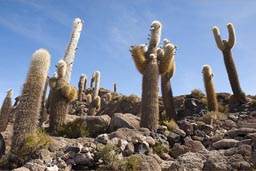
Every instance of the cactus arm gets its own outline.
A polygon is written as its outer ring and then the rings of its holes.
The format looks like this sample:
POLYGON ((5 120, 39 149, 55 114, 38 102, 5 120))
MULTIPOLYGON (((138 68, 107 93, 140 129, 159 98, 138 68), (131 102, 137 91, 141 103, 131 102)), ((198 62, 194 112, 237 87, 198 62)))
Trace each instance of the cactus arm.
POLYGON ((65 76, 65 80, 68 84, 70 81, 71 77, 72 67, 74 60, 75 55, 77 48, 77 46, 80 36, 82 30, 83 22, 81 19, 77 18, 74 20, 73 27, 73 28, 70 41, 65 53, 63 59, 66 63, 67 64, 67 68, 65 76))
POLYGON ((221 39, 219 28, 216 26, 215 25, 212 29, 212 30, 215 40, 216 43, 218 48, 222 51, 225 49, 223 48, 225 48, 223 43, 221 39))
POLYGON ((164 51, 164 55, 162 59, 161 58, 159 68, 160 74, 164 75, 165 73, 169 72, 172 66, 173 66, 174 56, 176 51, 176 47, 170 43, 169 42, 166 46, 165 44, 164 51))
POLYGON ((168 79, 170 80, 173 76, 175 74, 176 68, 176 64, 174 60, 172 63, 172 65, 170 71, 165 74, 168 79))
POLYGON ((81 101, 82 101, 83 93, 85 85, 84 86, 86 78, 85 74, 81 74, 80 79, 78 85, 78 90, 79 88, 78 93, 78 100, 81 101))
POLYGON ((142 46, 132 46, 131 53, 136 67, 138 71, 139 71, 142 75, 144 71, 146 66, 146 59, 145 54, 143 50, 142 46))
POLYGON ((151 27, 150 31, 151 31, 149 43, 148 52, 148 57, 150 54, 154 54, 157 46, 159 45, 161 36, 162 24, 158 21, 153 21, 151 25, 151 27))
POLYGON ((228 47, 231 48, 234 46, 235 42, 235 32, 234 27, 232 23, 228 23, 227 26, 228 31, 229 35, 228 43, 228 47))

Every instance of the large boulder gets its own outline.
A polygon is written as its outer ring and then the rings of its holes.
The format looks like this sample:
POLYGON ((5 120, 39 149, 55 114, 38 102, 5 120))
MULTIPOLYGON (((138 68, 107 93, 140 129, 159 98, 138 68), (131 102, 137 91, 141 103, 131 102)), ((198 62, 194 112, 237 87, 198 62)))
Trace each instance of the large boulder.
POLYGON ((107 115, 102 115, 100 116, 87 116, 85 120, 86 120, 87 126, 88 127, 89 135, 92 137, 96 137, 100 134, 105 133, 107 132, 110 124, 111 118, 107 115))
POLYGON ((117 130, 118 128, 122 128, 139 129, 140 127, 140 119, 139 117, 129 113, 124 114, 120 113, 115 113, 113 117, 111 119, 110 126, 110 130, 117 130))

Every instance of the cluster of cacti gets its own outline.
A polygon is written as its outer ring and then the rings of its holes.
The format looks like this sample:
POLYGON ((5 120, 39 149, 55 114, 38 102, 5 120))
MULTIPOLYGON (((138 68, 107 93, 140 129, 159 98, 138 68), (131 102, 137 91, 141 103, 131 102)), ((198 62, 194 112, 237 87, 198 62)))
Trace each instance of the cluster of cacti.
MULTIPOLYGON (((101 72, 97 71, 93 73, 92 79, 95 84, 93 93, 93 97, 92 98, 91 94, 87 94, 87 102, 89 105, 89 110, 88 115, 92 116, 97 114, 95 113, 100 109, 101 103, 101 99, 99 95, 98 96, 99 92, 100 78, 100 73, 101 72)), ((92 84, 91 85, 92 87, 92 84)))
POLYGON ((87 78, 85 74, 81 74, 80 79, 78 85, 78 90, 79 88, 78 93, 78 100, 81 101, 82 101, 83 95, 84 90, 86 90, 86 82, 87 78))
POLYGON ((158 84, 159 74, 163 75, 170 71, 173 65, 173 58, 175 51, 175 46, 166 41, 164 42, 165 46, 163 48, 163 55, 159 58, 156 51, 160 41, 162 25, 159 21, 153 21, 151 27, 151 33, 149 41, 149 46, 144 45, 136 46, 132 46, 131 53, 137 69, 143 75, 142 88, 142 100, 141 119, 140 126, 145 127, 151 129, 156 129, 158 126, 159 110, 158 89, 158 84))
POLYGON ((26 138, 31 135, 36 133, 39 116, 41 106, 42 94, 48 71, 50 64, 50 55, 48 51, 44 49, 39 49, 33 54, 32 59, 27 77, 27 79, 24 83, 20 102, 16 110, 16 118, 14 123, 13 134, 11 149, 12 153, 19 156, 19 151, 24 145, 26 138))
POLYGON ((72 69, 73 64, 75 55, 77 48, 78 41, 80 37, 81 31, 82 31, 83 21, 79 18, 74 19, 73 28, 70 41, 65 53, 63 59, 66 63, 67 65, 66 72, 64 78, 64 80, 68 83, 70 82, 72 69))
POLYGON ((239 81, 238 76, 235 65, 231 50, 235 43, 235 35, 234 26, 230 23, 226 25, 229 33, 229 39, 227 40, 221 40, 220 31, 219 33, 219 28, 215 26, 212 30, 214 35, 215 40, 218 48, 222 51, 226 68, 228 75, 228 76, 234 96, 234 97, 238 103, 244 103, 247 101, 245 93, 241 89, 239 81))
POLYGON ((208 65, 204 65, 202 70, 204 82, 206 93, 207 98, 207 102, 208 110, 211 111, 218 111, 218 104, 216 95, 213 81, 213 76, 214 76, 212 72, 211 67, 208 65))
POLYGON ((12 89, 9 89, 7 92, 7 94, 2 105, 0 113, 0 132, 6 131, 5 130, 7 126, 11 110, 12 106, 12 96, 13 92, 12 89))
POLYGON ((57 65, 57 71, 58 77, 56 78, 54 77, 50 78, 49 83, 51 89, 50 92, 48 99, 50 118, 50 126, 49 130, 52 134, 56 134, 62 125, 65 124, 66 118, 66 116, 68 112, 68 106, 70 102, 76 99, 77 95, 77 90, 66 82, 64 78, 66 73, 66 64, 64 60, 59 60, 58 64, 57 65))

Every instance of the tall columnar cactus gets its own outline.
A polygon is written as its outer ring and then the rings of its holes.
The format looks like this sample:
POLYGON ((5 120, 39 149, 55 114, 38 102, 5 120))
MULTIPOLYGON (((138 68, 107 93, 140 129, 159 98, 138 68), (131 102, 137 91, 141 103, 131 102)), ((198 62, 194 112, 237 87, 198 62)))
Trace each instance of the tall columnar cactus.
POLYGON ((166 44, 164 48, 164 53, 162 59, 158 58, 157 53, 157 46, 159 45, 161 34, 162 24, 158 21, 153 21, 151 27, 151 32, 149 42, 149 46, 144 45, 136 46, 132 46, 131 53, 137 69, 143 76, 142 87, 142 100, 141 121, 140 126, 145 127, 150 129, 154 129, 158 127, 159 111, 158 89, 158 84, 159 74, 164 74, 170 71, 171 67, 172 56, 170 55, 173 50, 175 50, 175 47, 169 43, 166 44))
POLYGON ((88 98, 89 106, 89 110, 88 115, 92 116, 95 115, 96 115, 96 113, 100 108, 101 103, 101 99, 99 95, 98 97, 99 92, 100 78, 100 73, 101 72, 97 71, 95 72, 94 72, 95 84, 93 95, 91 102, 89 102, 90 97, 86 97, 88 98))
POLYGON ((95 81, 95 71, 92 75, 90 84, 90 88, 93 88, 93 85, 95 81))
POLYGON ((236 68, 232 54, 231 50, 235 43, 235 33, 233 24, 230 23, 226 25, 229 33, 229 39, 227 40, 221 40, 220 32, 218 27, 214 26, 212 30, 214 35, 215 40, 218 48, 222 51, 226 68, 231 86, 234 96, 235 99, 240 103, 244 103, 247 101, 245 93, 242 90, 240 85, 238 76, 236 68))
POLYGON ((78 100, 81 101, 82 101, 83 94, 84 88, 86 86, 84 86, 86 78, 85 74, 81 74, 80 79, 78 85, 79 90, 78 93, 78 100))
POLYGON ((116 94, 117 90, 117 85, 118 84, 114 83, 114 91, 116 94))
POLYGON ((7 94, 2 105, 0 113, 0 132, 6 131, 5 130, 7 126, 11 110, 12 104, 12 96, 13 92, 12 89, 9 89, 7 92, 7 94))
POLYGON ((67 48, 64 56, 63 59, 66 62, 67 66, 67 67, 64 79, 68 83, 70 82, 72 69, 73 64, 75 55, 77 48, 77 46, 80 36, 82 30, 83 22, 80 18, 77 18, 74 20, 72 33, 71 38, 69 44, 67 48))
POLYGON ((27 137, 35 133, 36 133, 39 116, 40 108, 41 106, 42 94, 48 71, 50 64, 50 55, 48 51, 44 49, 39 49, 33 54, 32 59, 27 77, 27 79, 24 83, 20 102, 16 110, 16 118, 14 123, 13 134, 11 149, 13 154, 19 155, 19 151, 23 146, 27 137))
POLYGON ((58 62, 57 69, 58 76, 59 77, 55 78, 56 77, 50 78, 49 83, 51 90, 50 89, 50 94, 48 98, 49 99, 50 117, 50 126, 49 130, 52 134, 56 134, 61 126, 65 124, 66 118, 66 116, 68 112, 68 107, 69 103, 75 99, 76 99, 77 94, 77 90, 73 87, 68 84, 64 79, 66 72, 66 65, 65 61, 61 60, 58 62))
POLYGON ((40 125, 44 124, 42 123, 45 122, 47 120, 48 116, 46 106, 46 102, 47 104, 46 99, 46 95, 49 82, 49 78, 48 76, 45 82, 44 88, 42 96, 41 106, 40 113, 40 125))
POLYGON ((212 72, 211 67, 208 65, 204 65, 202 70, 204 82, 206 92, 207 100, 208 110, 211 111, 218 111, 218 104, 216 95, 213 81, 213 76, 214 76, 212 72))
POLYGON ((87 76, 88 75, 84 74, 85 79, 84 82, 84 91, 88 90, 87 89, 87 76))

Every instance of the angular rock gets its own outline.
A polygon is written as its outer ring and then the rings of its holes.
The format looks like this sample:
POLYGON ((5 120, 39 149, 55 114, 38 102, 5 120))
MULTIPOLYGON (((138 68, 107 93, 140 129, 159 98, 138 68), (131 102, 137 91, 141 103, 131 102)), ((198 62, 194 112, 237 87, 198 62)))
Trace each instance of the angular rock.
POLYGON ((95 137, 99 135, 99 134, 106 133, 109 127, 111 119, 108 115, 102 115, 100 116, 88 116, 86 117, 86 121, 89 133, 91 137, 95 137))
POLYGON ((138 171, 161 171, 161 168, 159 164, 154 157, 148 156, 141 154, 136 154, 138 155, 133 155, 129 157, 134 157, 138 158, 139 164, 139 166, 138 171))
POLYGON ((234 147, 238 145, 239 141, 234 139, 224 139, 220 140, 212 144, 212 146, 216 149, 225 149, 234 147))
POLYGON ((190 138, 191 137, 186 137, 184 140, 184 145, 189 148, 189 151, 194 152, 204 151, 206 150, 203 144, 199 141, 195 141, 190 138))
POLYGON ((173 132, 179 135, 184 138, 186 135, 185 131, 184 131, 181 129, 177 128, 173 130, 173 132))
POLYGON ((133 152, 135 151, 133 143, 129 142, 126 147, 124 151, 124 155, 127 156, 129 156, 135 153, 133 152))
POLYGON ((180 142, 181 138, 180 139, 180 135, 176 134, 177 133, 170 132, 168 136, 167 137, 168 143, 169 141, 170 146, 172 146, 176 143, 180 142))
POLYGON ((117 128, 122 128, 139 129, 140 127, 140 117, 137 116, 129 113, 124 114, 120 113, 115 113, 113 117, 111 119, 110 126, 110 130, 113 131, 119 129, 117 128))
POLYGON ((240 128, 238 129, 233 129, 227 132, 227 135, 232 138, 236 137, 237 136, 245 136, 247 134, 252 133, 256 133, 256 129, 252 128, 240 128))
POLYGON ((184 146, 186 145, 180 145, 182 144, 175 143, 170 152, 171 156, 176 159, 178 157, 181 155, 186 153, 189 152, 190 148, 189 150, 189 147, 184 146))
POLYGON ((126 128, 121 128, 117 130, 118 131, 113 132, 109 135, 110 139, 114 138, 115 137, 126 140, 129 142, 133 142, 134 144, 139 143, 141 143, 146 140, 146 136, 141 132, 137 130, 126 128))
POLYGON ((193 135, 193 130, 194 132, 193 126, 189 121, 185 120, 182 120, 177 122, 179 126, 179 128, 183 130, 188 135, 193 135))

